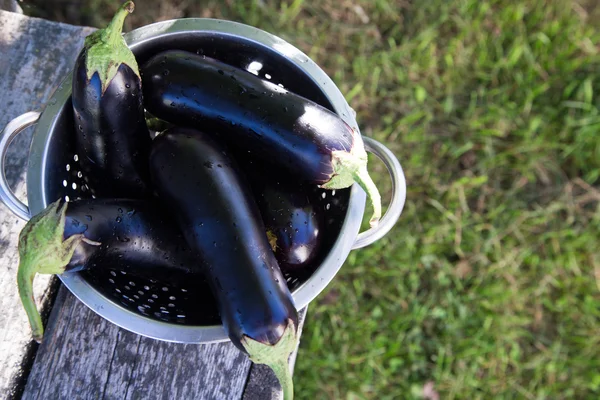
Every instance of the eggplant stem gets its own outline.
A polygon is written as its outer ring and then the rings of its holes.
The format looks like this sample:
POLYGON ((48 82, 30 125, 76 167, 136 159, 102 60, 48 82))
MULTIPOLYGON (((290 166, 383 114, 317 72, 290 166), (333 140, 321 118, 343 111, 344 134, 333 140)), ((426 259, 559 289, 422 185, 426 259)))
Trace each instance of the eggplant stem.
POLYGON ((18 247, 20 260, 17 275, 17 283, 20 297, 30 323, 34 340, 41 342, 44 330, 40 315, 35 303, 33 292, 33 281, 36 273, 51 274, 59 274, 63 273, 77 247, 83 242, 92 245, 100 245, 100 243, 88 239, 82 234, 73 235, 63 241, 63 237, 66 218, 67 203, 58 200, 28 221, 20 234, 18 247))
POLYGON ((381 198, 380 194, 375 184, 368 173, 366 166, 357 170, 354 175, 355 180, 364 190, 367 194, 373 208, 373 212, 372 216, 370 220, 370 226, 373 228, 377 226, 382 213, 381 198))
POLYGON ((274 362, 269 365, 273 371, 279 381, 283 391, 283 400, 292 400, 294 395, 293 380, 289 365, 288 360, 281 360, 278 362, 274 362))
POLYGON ((31 327, 33 339, 40 344, 43 334, 43 325, 40 314, 37 309, 33 293, 33 281, 35 274, 35 272, 25 268, 24 269, 20 263, 17 275, 17 282, 20 298, 28 318, 31 327))
POLYGON ((368 157, 362 140, 357 138, 350 152, 342 150, 332 152, 332 160, 333 174, 328 182, 319 186, 325 189, 341 189, 349 187, 356 181, 365 191, 373 208, 373 214, 370 220, 370 226, 374 228, 378 224, 382 211, 380 194, 369 174, 367 168, 368 157))
POLYGON ((127 1, 119 8, 106 28, 101 30, 101 37, 104 42, 110 45, 117 45, 121 43, 122 39, 122 32, 124 21, 127 16, 134 11, 135 7, 133 1, 127 1))
POLYGON ((120 7, 107 27, 103 29, 96 31, 86 37, 84 46, 86 75, 89 82, 96 73, 100 81, 102 93, 103 94, 114 77, 122 63, 130 67, 138 77, 140 77, 139 68, 135 57, 127 45, 122 35, 123 24, 125 19, 134 9, 134 2, 128 1, 120 7))
POLYGON ((283 400, 293 400, 293 382, 292 375, 289 364, 289 358, 298 345, 298 333, 294 322, 290 319, 281 337, 277 343, 273 345, 259 342, 247 336, 243 336, 241 342, 251 361, 258 364, 264 364, 270 367, 278 379, 283 391, 283 400))

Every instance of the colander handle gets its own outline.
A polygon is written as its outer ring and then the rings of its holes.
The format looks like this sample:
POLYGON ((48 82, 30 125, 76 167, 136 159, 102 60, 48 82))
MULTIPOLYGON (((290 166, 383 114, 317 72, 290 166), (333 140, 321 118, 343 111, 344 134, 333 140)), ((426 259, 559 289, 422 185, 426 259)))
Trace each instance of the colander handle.
POLYGON ((28 206, 19 200, 12 191, 7 181, 5 171, 5 160, 8 148, 15 137, 21 132, 38 121, 41 113, 36 111, 32 111, 23 114, 10 121, 5 127, 0 134, 0 199, 9 209, 15 215, 25 220, 30 220, 30 212, 28 206))
POLYGON ((363 137, 366 150, 379 158, 385 165, 390 175, 392 182, 392 188, 391 201, 389 207, 377 226, 359 234, 358 235, 352 248, 357 249, 367 246, 382 238, 391 230, 401 215, 404 205, 406 197, 406 183, 402 167, 394 154, 385 146, 379 142, 368 137, 363 137))

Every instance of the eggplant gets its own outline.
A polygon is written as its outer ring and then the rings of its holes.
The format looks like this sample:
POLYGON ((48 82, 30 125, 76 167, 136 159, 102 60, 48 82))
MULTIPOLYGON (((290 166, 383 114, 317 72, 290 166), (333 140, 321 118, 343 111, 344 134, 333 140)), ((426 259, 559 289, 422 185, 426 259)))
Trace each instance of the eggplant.
POLYGON ((265 226, 268 238, 282 272, 287 273, 295 272, 313 267, 321 254, 322 237, 325 224, 325 219, 322 209, 317 208, 320 194, 315 186, 306 184, 293 185, 281 179, 275 179, 255 174, 249 174, 250 183, 265 226))
POLYGON ((356 181, 367 192, 374 210, 370 225, 376 225, 381 215, 381 197, 367 170, 367 156, 361 136, 338 116, 320 105, 239 68, 234 67, 214 59, 179 50, 170 50, 155 55, 142 66, 142 81, 146 108, 157 117, 172 123, 222 134, 227 143, 247 151, 278 168, 285 168, 295 181, 301 180, 318 185, 326 189, 342 189, 350 186, 356 181))
POLYGON ((153 185, 159 198, 172 213, 189 247, 202 259, 208 281, 215 295, 224 327, 234 345, 247 354, 252 361, 269 365, 277 375, 284 390, 285 398, 291 398, 293 394, 288 358, 297 345, 298 315, 290 292, 269 245, 260 214, 248 184, 225 146, 206 133, 190 129, 175 127, 161 133, 153 141, 150 157, 150 172, 153 185))
POLYGON ((19 293, 31 325, 34 339, 39 342, 43 335, 43 325, 33 297, 32 283, 36 273, 51 274, 106 268, 116 269, 159 279, 167 279, 174 271, 192 276, 201 276, 201 264, 185 243, 180 232, 170 217, 161 211, 158 203, 145 200, 113 199, 82 199, 70 203, 59 200, 53 203, 26 224, 19 236, 19 252, 18 283, 19 293))
POLYGON ((140 73, 136 60, 121 35, 124 18, 135 9, 133 2, 129 1, 122 5, 106 29, 99 30, 86 37, 84 46, 76 60, 72 80, 72 103, 76 125, 75 141, 78 158, 87 184, 96 197, 114 197, 143 198, 151 194, 147 161, 151 140, 144 116, 140 73))

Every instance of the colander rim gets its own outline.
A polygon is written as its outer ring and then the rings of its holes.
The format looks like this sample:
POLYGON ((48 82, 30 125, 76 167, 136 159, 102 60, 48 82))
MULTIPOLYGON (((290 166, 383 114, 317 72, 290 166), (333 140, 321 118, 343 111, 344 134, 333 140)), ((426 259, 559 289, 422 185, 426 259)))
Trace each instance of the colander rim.
MULTIPOLYGON (((254 42, 271 49, 295 63, 320 89, 333 106, 334 110, 351 126, 359 131, 353 112, 338 88, 325 72, 305 54, 295 47, 277 36, 251 26, 231 21, 205 18, 187 18, 159 22, 144 26, 127 33, 124 36, 129 46, 134 49, 146 42, 171 35, 193 34, 199 32, 231 36, 254 42)), ((105 297, 78 273, 71 273, 58 276, 64 285, 81 301, 100 316, 125 329, 144 336, 165 341, 184 343, 205 343, 220 342, 229 340, 222 325, 204 326, 181 325, 156 320, 133 312, 105 297)), ((339 235, 323 262, 311 276, 300 286, 292 292, 297 309, 302 309, 324 289, 338 272, 349 253, 360 229, 365 207, 366 195, 357 185, 352 185, 347 212, 339 235)), ((39 213, 54 199, 48 199, 43 184, 46 180, 46 171, 43 167, 47 164, 48 150, 47 145, 56 126, 58 114, 71 95, 72 72, 69 72, 50 99, 35 130, 31 146, 27 176, 28 202, 32 215, 39 213)))

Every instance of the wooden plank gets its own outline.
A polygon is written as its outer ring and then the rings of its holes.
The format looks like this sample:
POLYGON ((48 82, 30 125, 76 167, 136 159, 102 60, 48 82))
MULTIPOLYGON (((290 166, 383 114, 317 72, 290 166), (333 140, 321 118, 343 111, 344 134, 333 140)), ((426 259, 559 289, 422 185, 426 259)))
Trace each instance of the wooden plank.
MULTIPOLYGON (((233 399, 256 400, 281 399, 281 390, 272 372, 264 366, 252 366, 246 357, 230 343, 203 345, 190 345, 162 342, 136 335, 108 322, 83 305, 63 287, 59 292, 47 326, 44 341, 41 345, 23 395, 23 400, 44 399, 88 398, 119 399, 233 399)), ((301 313, 300 330, 304 324, 305 309, 301 313)), ((295 355, 289 360, 294 363, 295 355)))
POLYGON ((22 399, 102 398, 107 399, 237 399, 241 398, 251 364, 244 355, 230 343, 207 345, 188 345, 163 342, 143 337, 124 330, 103 319, 82 304, 63 287, 59 292, 44 338, 28 380, 22 399))
MULTIPOLYGON (((0 128, 4 127, 11 119, 25 112, 42 108, 56 86, 71 67, 74 60, 83 43, 83 37, 90 33, 93 29, 54 23, 0 10, 0 102, 2 109, 0 116, 0 128)), ((6 208, 0 205, 0 293, 0 355, 0 398, 8 398, 15 395, 14 390, 23 373, 21 366, 26 356, 33 353, 35 347, 30 340, 31 335, 26 316, 21 306, 16 286, 17 250, 17 237, 24 223, 16 217, 6 208)), ((6 160, 6 173, 8 180, 21 200, 25 200, 25 171, 32 129, 22 134, 13 143, 6 160)), ((47 297, 49 276, 37 278, 34 287, 38 302, 44 303, 47 297)))
MULTIPOLYGON (((90 398, 117 399, 233 399, 256 400, 281 399, 281 390, 271 370, 264 366, 252 366, 246 357, 230 343, 223 343, 207 345, 190 345, 163 342, 143 337, 119 328, 102 318, 79 302, 68 290, 61 287, 46 329, 46 333, 32 369, 23 396, 23 400, 44 399, 90 398)), ((305 309, 300 314, 300 330, 304 323, 305 309)), ((294 363, 295 355, 289 360, 294 363)))
MULTIPOLYGON (((272 372, 264 366, 253 366, 249 381, 251 362, 230 343, 203 345, 188 345, 162 342, 140 336, 119 328, 103 319, 79 302, 63 286, 59 293, 48 324, 44 341, 38 353, 23 395, 23 400, 34 399, 94 398, 115 399, 237 399, 252 400, 281 399, 281 390, 272 372)), ((304 320, 305 310, 301 314, 301 328, 304 320)))

